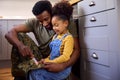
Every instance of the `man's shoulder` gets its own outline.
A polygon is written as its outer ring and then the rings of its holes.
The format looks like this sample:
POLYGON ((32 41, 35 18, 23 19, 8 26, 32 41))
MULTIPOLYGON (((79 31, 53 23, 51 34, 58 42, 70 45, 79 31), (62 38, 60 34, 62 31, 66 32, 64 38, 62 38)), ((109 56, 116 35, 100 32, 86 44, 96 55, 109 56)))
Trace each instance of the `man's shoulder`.
POLYGON ((37 22, 39 21, 35 18, 30 18, 28 19, 27 20, 27 21, 32 22, 37 22))
POLYGON ((28 24, 28 25, 33 27, 38 26, 40 25, 38 20, 35 18, 29 18, 28 20, 27 18, 26 24, 28 24))

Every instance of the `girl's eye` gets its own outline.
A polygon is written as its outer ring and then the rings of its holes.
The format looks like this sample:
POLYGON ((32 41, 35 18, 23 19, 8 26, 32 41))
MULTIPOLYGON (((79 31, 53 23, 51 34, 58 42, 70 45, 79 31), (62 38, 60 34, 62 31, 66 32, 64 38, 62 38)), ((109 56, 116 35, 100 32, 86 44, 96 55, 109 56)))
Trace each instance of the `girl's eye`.
POLYGON ((53 25, 56 26, 58 26, 58 24, 53 25))
POLYGON ((57 27, 59 25, 57 24, 53 24, 53 26, 57 27))

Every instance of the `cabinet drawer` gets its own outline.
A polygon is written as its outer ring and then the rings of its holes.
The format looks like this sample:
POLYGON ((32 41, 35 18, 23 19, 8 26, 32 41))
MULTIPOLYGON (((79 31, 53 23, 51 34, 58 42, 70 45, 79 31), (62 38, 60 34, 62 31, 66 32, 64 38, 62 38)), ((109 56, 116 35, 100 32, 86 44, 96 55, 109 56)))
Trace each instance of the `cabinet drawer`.
POLYGON ((87 49, 87 51, 86 55, 87 61, 88 61, 99 64, 107 66, 109 66, 109 57, 110 53, 109 55, 107 51, 105 51, 93 50, 87 49))
POLYGON ((83 34, 83 35, 82 39, 84 40, 80 41, 80 43, 82 48, 86 48, 100 50, 109 51, 110 40, 109 36, 110 38, 109 33, 109 27, 107 26, 105 27, 98 27, 90 28, 86 28, 83 30, 82 31, 84 32, 81 33, 80 34, 84 33, 83 34))
POLYGON ((86 16, 84 16, 80 17, 80 22, 84 22, 85 23, 80 23, 80 25, 85 27, 89 27, 102 26, 106 26, 107 24, 107 15, 108 17, 107 12, 101 12, 103 13, 94 14, 86 16))
POLYGON ((88 36, 90 37, 86 37, 85 44, 86 42, 86 48, 99 50, 103 50, 108 51, 109 49, 108 41, 108 37, 106 36, 88 36))
POLYGON ((21 19, 10 20, 12 19, 8 20, 8 30, 9 30, 16 26, 24 23, 25 21, 25 19, 23 19, 19 20, 21 19))
POLYGON ((6 39, 5 40, 5 35, 7 32, 7 21, 5 20, 0 20, 0 60, 3 60, 8 59, 8 54, 7 45, 8 43, 6 39))
POLYGON ((99 12, 105 10, 111 9, 115 8, 114 1, 115 0, 84 0, 78 3, 78 12, 79 16, 81 16, 94 13, 99 12))
MULTIPOLYGON (((85 80, 112 80, 110 78, 111 72, 111 68, 109 66, 105 66, 93 63, 94 62, 88 62, 86 63, 87 71, 87 79, 85 80)), ((113 73, 113 72, 112 71, 112 73, 113 73)))

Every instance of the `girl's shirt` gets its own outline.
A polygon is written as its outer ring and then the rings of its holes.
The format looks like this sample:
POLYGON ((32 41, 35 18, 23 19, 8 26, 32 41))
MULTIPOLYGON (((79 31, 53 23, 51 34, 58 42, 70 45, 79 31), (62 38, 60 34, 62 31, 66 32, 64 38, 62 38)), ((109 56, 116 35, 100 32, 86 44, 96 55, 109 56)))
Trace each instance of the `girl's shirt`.
MULTIPOLYGON (((60 56, 56 57, 55 59, 52 60, 50 59, 50 56, 47 57, 45 60, 45 62, 63 63, 62 62, 65 62, 68 61, 70 59, 70 57, 73 51, 73 48, 74 48, 74 40, 72 36, 68 31, 66 34, 57 35, 57 37, 55 38, 53 37, 53 42, 56 39, 62 40, 62 42, 60 46, 60 52, 59 53, 60 53, 60 56), (62 36, 66 35, 65 37, 62 36), (66 35, 67 34, 67 35, 66 35)), ((53 50, 56 48, 53 48, 53 50)), ((53 53, 53 54, 56 54, 56 53, 53 53)), ((57 44, 57 43, 56 43, 57 44)), ((56 46, 55 46, 56 47, 56 46)), ((57 47, 58 48, 58 47, 57 47)), ((51 51, 52 51, 52 50, 51 51)))

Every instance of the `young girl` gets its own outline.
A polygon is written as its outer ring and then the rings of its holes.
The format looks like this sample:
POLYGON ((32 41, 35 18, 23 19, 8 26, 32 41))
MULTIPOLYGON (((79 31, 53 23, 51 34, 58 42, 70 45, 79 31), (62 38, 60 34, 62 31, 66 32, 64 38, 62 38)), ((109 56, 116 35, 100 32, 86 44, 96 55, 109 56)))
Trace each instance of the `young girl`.
MULTIPOLYGON (((53 30, 54 30, 56 34, 54 35, 52 40, 50 44, 49 44, 51 51, 50 55, 46 58, 41 60, 40 62, 44 64, 47 62, 61 63, 65 62, 69 60, 72 53, 73 52, 74 42, 72 35, 70 34, 67 28, 69 24, 70 16, 71 18, 73 8, 72 7, 69 3, 65 2, 60 2, 56 4, 53 8, 53 15, 52 20, 53 30), (59 12, 58 14, 56 10, 59 10, 59 8, 63 8, 63 11, 59 11, 59 12), (65 12, 64 10, 65 8, 65 12), (61 6, 63 7, 60 7, 61 6)), ((43 69, 38 69, 30 71, 28 76, 29 78, 29 80, 65 80, 63 79, 67 78, 71 71, 71 67, 70 67, 66 68, 66 69, 62 71, 57 73, 49 72, 47 70, 43 69)))

